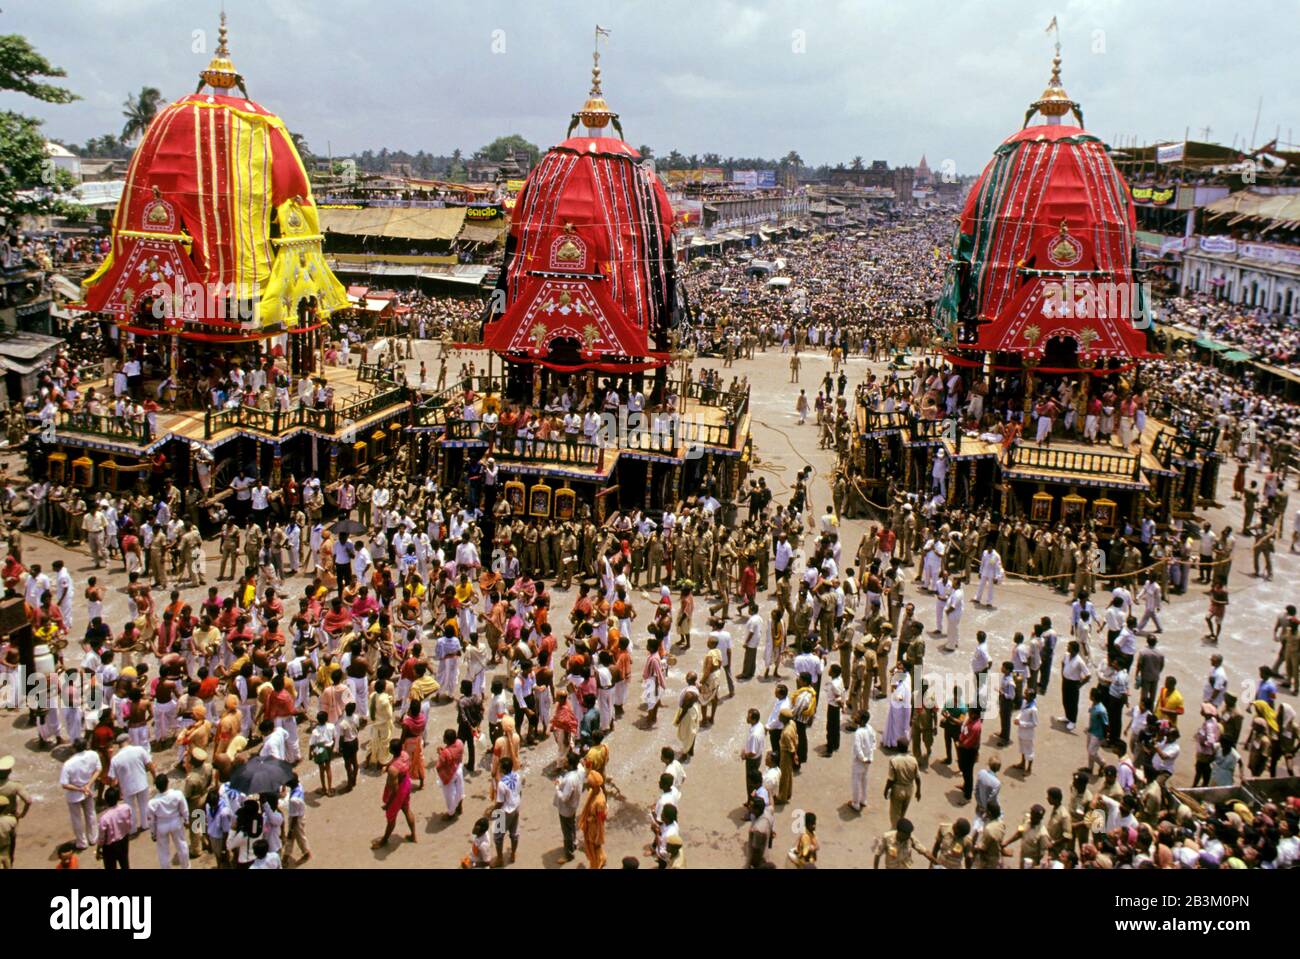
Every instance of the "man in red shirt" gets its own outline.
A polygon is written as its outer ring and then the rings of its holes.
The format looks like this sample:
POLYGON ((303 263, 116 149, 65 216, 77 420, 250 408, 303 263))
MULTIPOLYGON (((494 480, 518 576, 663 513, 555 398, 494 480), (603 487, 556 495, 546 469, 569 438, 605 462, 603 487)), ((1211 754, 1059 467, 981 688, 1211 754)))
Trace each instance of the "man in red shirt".
POLYGON ((972 798, 973 788, 973 772, 978 759, 982 734, 981 709, 973 707, 968 712, 962 724, 959 734, 957 748, 958 765, 963 779, 962 791, 966 802, 972 798))
POLYGON ((888 568, 896 542, 897 535, 891 527, 886 526, 881 529, 878 535, 877 551, 877 559, 880 563, 882 569, 888 568))

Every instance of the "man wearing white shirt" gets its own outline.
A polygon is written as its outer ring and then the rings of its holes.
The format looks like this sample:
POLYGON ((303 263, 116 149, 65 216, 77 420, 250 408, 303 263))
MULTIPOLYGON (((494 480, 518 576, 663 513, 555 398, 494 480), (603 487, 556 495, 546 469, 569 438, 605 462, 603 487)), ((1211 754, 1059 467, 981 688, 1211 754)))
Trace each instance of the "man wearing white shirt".
POLYGON ((869 770, 874 758, 877 742, 876 733, 869 723, 869 713, 865 710, 860 710, 854 718, 856 726, 853 738, 851 764, 851 808, 860 813, 867 803, 867 785, 869 770))
POLYGON ((371 552, 364 544, 357 549, 352 561, 352 571, 355 582, 362 584, 366 582, 373 563, 371 552))
POLYGON ((55 574, 53 597, 60 610, 64 623, 65 628, 70 635, 73 630, 73 596, 75 588, 72 577, 62 560, 56 560, 52 563, 55 574))
POLYGON ((1119 599, 1124 616, 1128 616, 1130 612, 1133 601, 1133 597, 1129 590, 1121 583, 1114 586, 1111 590, 1112 600, 1119 599))
POLYGON ((251 502, 251 490, 254 484, 254 480, 242 472, 230 482, 230 488, 235 492, 235 506, 234 515, 241 521, 248 519, 251 502))
POLYGON ((993 588, 996 583, 1001 583, 1003 576, 1003 569, 1001 557, 995 548, 990 547, 982 551, 979 567, 979 582, 975 604, 993 607, 993 588))
POLYGON ((155 843, 161 869, 170 869, 173 857, 177 859, 182 869, 190 869, 187 833, 189 814, 188 804, 183 793, 175 787, 169 788, 167 775, 161 774, 155 777, 154 783, 158 793, 148 804, 151 823, 150 830, 155 843))
POLYGON ((1073 731, 1077 720, 1079 700, 1079 691, 1091 675, 1091 671, 1081 653, 1078 641, 1070 641, 1067 647, 1067 652, 1063 660, 1062 675, 1064 716, 1057 720, 1064 722, 1067 731, 1073 731))
POLYGON ((560 820, 564 851, 563 861, 567 862, 573 859, 576 853, 576 817, 583 797, 586 772, 579 766, 579 756, 571 751, 566 758, 566 770, 555 782, 555 794, 554 803, 560 820))
POLYGON ((761 771, 762 761, 766 748, 764 727, 760 720, 761 713, 756 709, 750 708, 747 713, 747 731, 745 743, 741 751, 741 757, 745 765, 746 805, 756 789, 761 786, 762 778, 761 771))
POLYGON ((95 844, 98 838, 98 832, 94 798, 95 785, 102 768, 100 757, 90 746, 86 738, 78 738, 74 744, 74 754, 62 765, 59 782, 68 806, 68 810, 77 848, 84 849, 95 844))
POLYGON ((480 558, 477 548, 465 534, 456 548, 456 561, 459 572, 477 570, 480 566, 480 558))
POLYGON ((986 708, 985 699, 985 687, 987 680, 987 674, 992 660, 989 652, 986 633, 981 629, 976 636, 976 647, 972 655, 971 664, 971 670, 975 678, 977 698, 974 704, 982 709, 986 708))
POLYGON ((51 591, 51 584, 49 578, 42 572, 40 564, 32 564, 24 589, 24 601, 33 609, 38 609, 42 606, 40 600, 43 593, 51 591))
POLYGON ((376 487, 373 492, 371 505, 372 511, 372 525, 377 526, 381 524, 386 516, 387 510, 391 500, 391 494, 387 486, 382 485, 376 487))
POLYGON ((584 442, 593 445, 597 444, 598 436, 601 425, 601 416, 594 410, 588 410, 583 419, 582 428, 584 442))
POLYGON ((269 502, 271 490, 264 482, 260 481, 250 489, 250 500, 251 510, 250 514, 253 523, 268 530, 267 521, 269 514, 269 502))
POLYGON ((784 726, 781 716, 782 712, 791 708, 791 703, 788 687, 783 682, 775 687, 774 698, 765 726, 768 734, 772 754, 779 755, 779 739, 784 726))
POLYGON ((794 554, 794 550, 788 540, 787 534, 783 531, 779 534, 775 549, 774 567, 778 579, 787 575, 794 554))
POLYGON ((945 615, 947 631, 946 641, 944 649, 948 651, 954 651, 958 648, 959 640, 960 623, 964 610, 964 592, 961 579, 957 579, 954 584, 945 604, 945 615))
POLYGON ((129 739, 125 734, 118 739, 120 748, 110 761, 108 778, 119 786, 123 801, 131 807, 134 832, 142 832, 149 824, 148 804, 150 777, 157 774, 148 748, 130 743, 129 739))
POLYGON ((1157 581, 1148 577, 1144 577, 1144 581, 1138 592, 1137 598, 1142 601, 1144 609, 1143 615, 1137 625, 1137 630, 1140 632, 1144 630, 1148 622, 1155 622, 1155 633, 1163 632, 1158 616, 1162 600, 1161 587, 1157 581))
POLYGON ((286 729, 275 725, 271 720, 263 720, 259 726, 259 730, 264 738, 259 754, 260 756, 288 762, 288 755, 289 737, 286 729))
POLYGON ((738 678, 742 680, 752 679, 755 674, 758 650, 763 645, 766 629, 766 625, 755 604, 751 603, 748 609, 749 613, 745 628, 746 632, 744 643, 744 657, 742 670, 738 678))

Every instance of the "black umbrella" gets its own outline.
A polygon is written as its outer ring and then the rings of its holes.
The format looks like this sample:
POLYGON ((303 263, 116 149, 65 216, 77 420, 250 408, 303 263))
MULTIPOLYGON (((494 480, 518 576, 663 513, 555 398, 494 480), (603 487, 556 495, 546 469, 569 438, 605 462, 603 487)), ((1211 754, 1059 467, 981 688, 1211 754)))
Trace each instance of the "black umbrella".
POLYGON ((229 781, 234 788, 244 795, 274 794, 294 776, 292 765, 285 761, 263 756, 249 758, 245 763, 232 770, 229 781))
POLYGON ((339 520, 331 526, 331 530, 334 534, 339 535, 343 534, 354 535, 364 534, 366 531, 366 527, 360 523, 350 518, 344 518, 339 520))

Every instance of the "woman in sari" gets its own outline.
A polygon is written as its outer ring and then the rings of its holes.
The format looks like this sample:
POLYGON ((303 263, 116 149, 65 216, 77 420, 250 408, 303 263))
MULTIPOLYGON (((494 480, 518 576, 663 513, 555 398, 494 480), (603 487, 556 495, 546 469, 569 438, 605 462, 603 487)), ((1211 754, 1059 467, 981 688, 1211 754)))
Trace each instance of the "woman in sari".
POLYGON ((390 742, 395 738, 393 699, 386 681, 381 679, 375 682, 374 693, 370 696, 369 710, 371 738, 365 765, 367 769, 382 767, 388 754, 390 742))
POLYGON ((390 746, 391 759, 387 766, 387 776, 381 799, 387 822, 383 837, 371 843, 372 850, 385 847, 394 830, 399 812, 404 815, 410 830, 408 841, 417 842, 415 821, 409 805, 412 788, 410 755, 399 742, 393 741, 390 746))
POLYGON ((409 758, 409 774, 418 784, 417 788, 422 789, 424 785, 423 737, 426 721, 422 713, 422 702, 413 699, 407 713, 401 721, 401 734, 402 748, 409 758))
POLYGON ((606 860, 604 849, 607 805, 604 789, 604 778, 602 774, 593 769, 588 772, 586 781, 588 789, 578 816, 577 826, 582 830, 585 851, 590 869, 599 869, 604 868, 606 860))

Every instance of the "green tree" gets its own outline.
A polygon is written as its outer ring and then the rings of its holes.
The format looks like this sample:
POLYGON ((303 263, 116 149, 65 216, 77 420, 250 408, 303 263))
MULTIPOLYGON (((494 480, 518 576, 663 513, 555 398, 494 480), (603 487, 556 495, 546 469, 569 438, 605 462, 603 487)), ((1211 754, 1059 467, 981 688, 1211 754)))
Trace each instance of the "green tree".
POLYGON ((290 136, 291 140, 300 157, 305 161, 314 155, 311 151, 306 139, 303 134, 291 131, 290 136))
POLYGON ((864 169, 864 162, 862 156, 854 156, 851 161, 850 168, 855 171, 860 171, 864 169))
POLYGON ((11 91, 23 94, 44 102, 59 104, 70 103, 80 97, 61 86, 41 82, 40 78, 62 78, 66 76, 65 70, 52 65, 32 47, 27 39, 19 35, 0 35, 0 90, 11 91))
POLYGON ((648 144, 643 144, 639 146, 637 151, 643 159, 654 159, 654 151, 648 144))
POLYGON ((508 154, 522 151, 527 153, 530 167, 537 163, 541 152, 539 147, 517 134, 499 137, 482 148, 479 152, 488 159, 494 162, 499 162, 505 160, 508 154))
POLYGON ((129 96, 123 103, 123 115, 126 119, 121 135, 122 141, 130 141, 143 135, 158 112, 162 98, 161 92, 156 88, 145 86, 134 96, 129 96))
MULTIPOLYGON (((72 176, 66 171, 57 168, 47 155, 45 139, 40 129, 42 121, 11 111, 0 111, 0 216, 7 222, 20 215, 59 212, 69 206, 62 198, 74 185, 72 176)), ((24 37, 17 35, 0 35, 0 90, 23 94, 46 103, 67 104, 78 97, 66 88, 44 82, 44 78, 65 77, 65 71, 51 64, 33 48, 24 37)))

